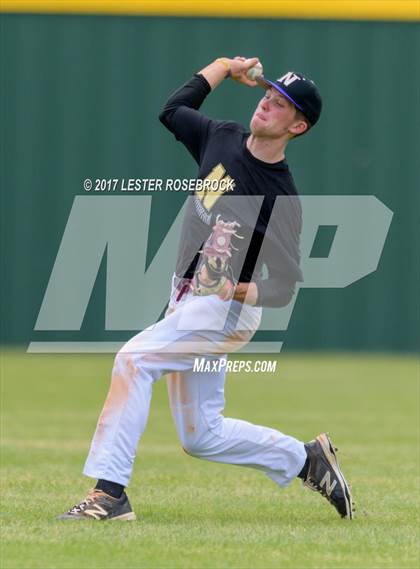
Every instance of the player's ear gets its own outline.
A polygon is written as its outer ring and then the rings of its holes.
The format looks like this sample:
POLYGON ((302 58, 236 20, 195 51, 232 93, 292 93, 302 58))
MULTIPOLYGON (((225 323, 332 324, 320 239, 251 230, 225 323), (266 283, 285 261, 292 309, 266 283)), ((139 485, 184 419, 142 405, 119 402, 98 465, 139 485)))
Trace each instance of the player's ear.
POLYGON ((289 129, 290 134, 291 133, 292 137, 297 136, 302 134, 306 131, 308 130, 308 125, 306 121, 298 119, 293 123, 289 129))

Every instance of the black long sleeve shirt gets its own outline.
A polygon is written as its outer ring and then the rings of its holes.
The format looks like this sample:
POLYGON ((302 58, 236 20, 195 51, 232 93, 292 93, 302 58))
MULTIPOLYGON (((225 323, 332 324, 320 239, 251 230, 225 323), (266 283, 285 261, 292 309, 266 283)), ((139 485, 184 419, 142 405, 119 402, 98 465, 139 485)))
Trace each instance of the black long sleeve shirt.
POLYGON ((210 233, 218 215, 225 221, 235 221, 239 223, 238 233, 243 239, 233 239, 233 243, 238 250, 232 257, 232 267, 235 278, 240 282, 256 282, 258 291, 257 305, 279 307, 287 305, 291 300, 297 281, 303 280, 299 264, 300 258, 299 243, 302 221, 300 201, 286 159, 274 164, 263 162, 252 155, 245 144, 250 132, 234 121, 215 121, 197 111, 211 90, 206 79, 198 73, 170 97, 159 117, 160 121, 184 144, 199 166, 198 179, 234 179, 228 191, 207 192, 197 191, 192 199, 188 202, 183 224, 175 271, 178 276, 191 278, 199 260, 199 251, 210 233), (267 268, 268 278, 262 278, 264 264, 267 268))

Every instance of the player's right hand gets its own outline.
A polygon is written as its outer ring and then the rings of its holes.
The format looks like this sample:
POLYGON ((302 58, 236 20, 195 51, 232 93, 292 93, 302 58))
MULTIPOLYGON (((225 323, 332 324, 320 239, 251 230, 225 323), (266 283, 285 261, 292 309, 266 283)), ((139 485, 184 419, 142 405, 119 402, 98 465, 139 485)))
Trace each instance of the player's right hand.
POLYGON ((248 70, 254 66, 259 62, 259 58, 255 57, 250 58, 246 58, 242 56, 236 56, 235 58, 226 60, 230 63, 230 74, 233 79, 238 82, 249 86, 253 87, 257 86, 257 82, 248 78, 246 74, 248 70))

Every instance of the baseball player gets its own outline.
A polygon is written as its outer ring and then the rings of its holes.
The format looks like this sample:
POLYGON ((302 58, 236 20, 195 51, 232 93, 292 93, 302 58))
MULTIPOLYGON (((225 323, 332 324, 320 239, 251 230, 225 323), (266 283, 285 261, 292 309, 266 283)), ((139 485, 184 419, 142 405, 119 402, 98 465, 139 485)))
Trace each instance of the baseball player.
POLYGON ((308 487, 326 497, 343 518, 353 518, 353 505, 349 487, 340 469, 333 445, 325 432, 307 444, 274 429, 223 416, 226 356, 249 342, 260 323, 262 306, 282 307, 289 303, 302 276, 299 266, 299 237, 301 229, 301 210, 296 188, 285 158, 285 149, 290 140, 306 133, 319 119, 322 104, 318 89, 312 81, 300 73, 290 71, 273 81, 251 73, 259 64, 258 58, 218 58, 195 75, 169 98, 159 118, 164 125, 188 150, 199 166, 198 178, 203 184, 188 201, 179 248, 168 309, 163 319, 134 337, 116 354, 110 389, 96 429, 83 473, 98 481, 84 500, 59 517, 63 519, 136 520, 125 491, 130 479, 139 440, 146 426, 154 382, 166 373, 172 413, 183 448, 191 456, 218 462, 245 466, 261 470, 282 488, 298 477, 308 487), (213 120, 198 112, 205 98, 227 78, 249 87, 262 86, 264 92, 251 119, 249 131, 235 122, 213 120), (216 364, 211 371, 194 371, 194 361, 198 356, 216 364))

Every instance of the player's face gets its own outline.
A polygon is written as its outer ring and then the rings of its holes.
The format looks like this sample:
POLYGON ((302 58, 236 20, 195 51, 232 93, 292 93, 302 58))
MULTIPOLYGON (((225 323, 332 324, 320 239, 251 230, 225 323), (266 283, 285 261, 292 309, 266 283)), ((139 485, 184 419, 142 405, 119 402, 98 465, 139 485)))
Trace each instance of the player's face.
POLYGON ((279 92, 273 88, 266 90, 265 95, 259 103, 252 117, 250 124, 251 133, 256 136, 271 138, 278 138, 282 137, 288 133, 293 134, 295 124, 303 121, 297 121, 296 116, 296 110, 293 104, 279 92))

